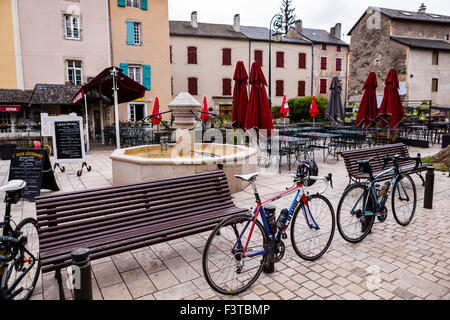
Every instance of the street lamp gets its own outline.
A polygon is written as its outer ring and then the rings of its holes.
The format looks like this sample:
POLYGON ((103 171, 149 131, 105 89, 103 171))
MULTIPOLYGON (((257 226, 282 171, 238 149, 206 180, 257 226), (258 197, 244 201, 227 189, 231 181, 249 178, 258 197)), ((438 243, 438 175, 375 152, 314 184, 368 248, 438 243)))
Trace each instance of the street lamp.
POLYGON ((272 18, 270 22, 269 31, 269 85, 268 83, 269 88, 269 92, 268 97, 269 101, 269 105, 272 106, 271 91, 272 84, 271 73, 271 49, 272 37, 276 42, 280 42, 283 34, 281 31, 283 27, 284 23, 284 18, 281 14, 277 14, 272 17, 272 18), (273 34, 272 31, 276 31, 273 34))

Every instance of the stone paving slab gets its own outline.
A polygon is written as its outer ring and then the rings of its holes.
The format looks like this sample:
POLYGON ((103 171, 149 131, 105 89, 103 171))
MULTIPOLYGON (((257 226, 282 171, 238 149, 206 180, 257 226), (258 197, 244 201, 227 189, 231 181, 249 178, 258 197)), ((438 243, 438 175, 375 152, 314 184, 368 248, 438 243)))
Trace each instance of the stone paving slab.
MULTIPOLYGON (((429 210, 423 208, 423 197, 424 189, 418 177, 414 176, 418 198, 416 214, 412 223, 406 228, 396 224, 390 211, 386 223, 374 225, 372 233, 360 244, 351 244, 344 241, 336 229, 332 245, 322 258, 314 262, 304 261, 297 256, 288 240, 286 242, 286 254, 283 260, 276 265, 276 273, 269 275, 263 273, 249 290, 235 297, 222 296, 211 289, 204 278, 201 265, 202 251, 209 233, 205 233, 171 241, 92 261, 93 289, 94 299, 117 300, 123 299, 156 300, 178 299, 201 300, 323 300, 394 300, 433 299, 450 300, 450 179, 447 174, 435 173, 434 208, 429 210)), ((56 172, 56 178, 62 192, 67 192, 109 186, 112 182, 110 151, 100 151, 87 154, 87 162, 92 168, 91 172, 83 172, 82 178, 77 177, 78 164, 66 165, 66 173, 56 172)), ((343 162, 329 159, 324 164, 321 153, 316 153, 320 176, 333 173, 334 189, 329 189, 326 194, 336 211, 337 204, 348 182, 348 178, 343 162)), ((293 184, 285 162, 282 174, 266 173, 259 177, 257 185, 264 197, 275 195, 293 184)), ((41 275, 32 300, 58 300, 58 288, 53 273, 41 275)), ((13 219, 18 222, 24 217, 35 216, 34 204, 24 200, 13 208, 13 219)), ((253 206, 254 200, 251 187, 232 196, 238 206, 248 208, 253 206)), ((0 161, 0 184, 8 180, 9 161, 0 161)), ((432 155, 440 151, 438 147, 427 149, 410 148, 411 156, 419 152, 424 156, 432 155)), ((290 198, 277 201, 277 213, 290 204, 290 198)), ((70 290, 65 286, 65 294, 69 300, 72 296, 70 290)), ((64 284, 67 279, 67 272, 62 272, 64 284)), ((0 204, 0 210, 4 211, 4 204, 0 204)), ((294 165, 291 172, 295 172, 294 165)))

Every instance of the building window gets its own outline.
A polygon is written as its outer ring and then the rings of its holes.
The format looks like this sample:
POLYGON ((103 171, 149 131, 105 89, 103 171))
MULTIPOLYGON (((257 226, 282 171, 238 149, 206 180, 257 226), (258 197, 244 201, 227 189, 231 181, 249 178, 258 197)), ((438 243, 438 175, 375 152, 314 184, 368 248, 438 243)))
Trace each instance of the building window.
POLYGON ((284 68, 284 52, 276 52, 276 67, 279 68, 284 68))
POLYGON ((128 108, 128 112, 129 120, 132 121, 142 121, 146 116, 146 105, 144 104, 129 104, 128 108))
POLYGON ((320 79, 320 94, 327 94, 327 79, 320 79))
POLYGON ((342 59, 340 58, 336 58, 336 71, 342 71, 342 59))
POLYGON ((198 83, 197 78, 188 78, 188 92, 192 95, 198 95, 198 83))
POLYGON ((223 79, 222 82, 222 95, 225 96, 231 96, 232 94, 232 80, 230 79, 223 79))
POLYGON ((438 92, 438 79, 434 78, 432 80, 432 90, 430 91, 434 92, 438 92))
POLYGON ((304 97, 305 95, 305 85, 306 85, 305 81, 298 81, 298 97, 304 97))
POLYGON ((130 45, 140 45, 141 43, 141 23, 132 21, 128 21, 126 22, 127 26, 127 44, 130 45))
POLYGON ((342 47, 341 46, 337 46, 336 50, 337 48, 337 52, 342 52, 342 47))
POLYGON ((129 65, 128 68, 128 77, 141 84, 142 84, 142 66, 136 65, 129 65))
POLYGON ((299 53, 299 68, 302 69, 306 69, 306 54, 304 53, 299 53))
POLYGON ((67 68, 67 81, 74 85, 79 85, 83 83, 82 76, 83 78, 82 71, 82 65, 81 61, 77 60, 67 60, 66 64, 67 68))
POLYGON ((445 35, 445 40, 448 41, 450 40, 450 35, 448 34, 445 35))
POLYGON ((188 62, 188 64, 197 64, 197 47, 192 47, 192 46, 187 48, 188 62))
POLYGON ((80 17, 76 16, 69 15, 65 15, 64 18, 65 34, 65 38, 68 39, 76 40, 80 40, 80 17))
POLYGON ((263 65, 263 51, 261 50, 255 50, 254 53, 254 60, 260 64, 262 67, 263 65))
POLYGON ((432 56, 432 65, 439 65, 439 52, 437 51, 433 51, 432 56))
POLYGON ((325 57, 321 57, 321 70, 327 70, 327 58, 325 57))
POLYGON ((227 66, 232 65, 231 58, 231 49, 229 48, 225 48, 223 49, 222 50, 222 65, 226 65, 227 66))
POLYGON ((126 0, 126 6, 128 7, 139 8, 139 0, 126 0))
POLYGON ((327 45, 326 44, 322 44, 322 50, 326 51, 327 49, 327 45))
POLYGON ((276 96, 280 97, 284 96, 284 81, 282 80, 277 80, 276 83, 276 96))

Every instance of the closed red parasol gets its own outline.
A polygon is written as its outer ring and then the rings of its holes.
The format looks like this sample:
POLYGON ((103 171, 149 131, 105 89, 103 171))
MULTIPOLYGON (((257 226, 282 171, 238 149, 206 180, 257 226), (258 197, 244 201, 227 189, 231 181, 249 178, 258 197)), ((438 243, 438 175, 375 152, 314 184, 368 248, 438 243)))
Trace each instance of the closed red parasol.
POLYGON ((233 106, 232 119, 234 128, 239 128, 244 129, 245 125, 246 114, 248 103, 248 94, 247 87, 248 75, 245 68, 243 61, 237 61, 236 67, 233 79, 235 82, 233 94, 233 106))
POLYGON ((376 89, 378 85, 376 76, 375 72, 370 72, 370 73, 363 87, 364 92, 365 91, 361 101, 356 120, 355 124, 358 127, 363 125, 365 129, 375 127, 377 114, 378 109, 377 108, 376 89))
POLYGON ((318 111, 317 105, 316 103, 315 96, 313 96, 312 102, 309 112, 312 118, 315 119, 317 116, 319 112, 318 111))
POLYGON ((281 106, 280 113, 283 118, 286 118, 290 110, 289 111, 289 106, 288 104, 286 95, 284 95, 283 101, 281 106))
POLYGON ((270 107, 267 94, 265 87, 267 84, 266 80, 260 66, 259 62, 255 61, 252 65, 249 81, 251 88, 245 123, 245 129, 250 130, 256 128, 260 130, 267 130, 267 135, 271 136, 274 130, 272 113, 270 107))
POLYGON ((158 97, 156 97, 155 100, 154 106, 152 114, 151 120, 154 124, 158 125, 161 123, 162 115, 160 114, 159 101, 158 97))
POLYGON ((208 122, 208 121, 210 118, 208 107, 206 95, 205 94, 203 101, 203 108, 201 114, 201 118, 204 123, 208 122))
POLYGON ((396 129, 399 127, 399 123, 403 120, 405 116, 401 100, 398 89, 399 89, 399 83, 396 69, 392 68, 389 72, 385 82, 385 87, 383 99, 376 119, 380 119, 380 125, 383 129, 389 126, 390 129, 396 129))

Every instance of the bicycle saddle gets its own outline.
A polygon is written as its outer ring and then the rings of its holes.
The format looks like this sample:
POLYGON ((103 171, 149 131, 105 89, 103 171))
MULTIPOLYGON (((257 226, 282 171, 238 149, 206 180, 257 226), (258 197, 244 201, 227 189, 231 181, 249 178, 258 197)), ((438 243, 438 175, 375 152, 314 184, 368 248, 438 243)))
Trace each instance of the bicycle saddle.
POLYGON ((22 180, 11 180, 5 185, 0 187, 0 192, 12 192, 20 190, 25 188, 26 186, 26 182, 22 180))
POLYGON ((252 173, 254 174, 242 175, 235 175, 235 177, 244 181, 251 182, 255 180, 256 180, 256 178, 261 174, 259 173, 252 173))
POLYGON ((363 165, 370 164, 370 162, 371 162, 375 159, 373 158, 369 158, 369 159, 357 161, 358 164, 363 165))

